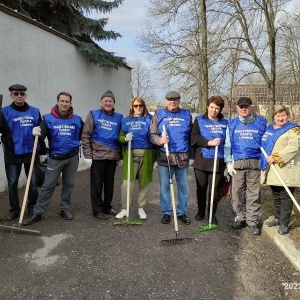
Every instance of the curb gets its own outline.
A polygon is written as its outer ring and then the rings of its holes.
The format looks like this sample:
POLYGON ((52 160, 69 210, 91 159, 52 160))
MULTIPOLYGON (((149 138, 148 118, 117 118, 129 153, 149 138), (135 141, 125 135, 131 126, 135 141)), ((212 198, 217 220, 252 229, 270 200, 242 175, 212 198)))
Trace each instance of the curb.
MULTIPOLYGON (((268 234, 269 236, 275 243, 281 251, 290 261, 297 270, 300 271, 300 251, 296 248, 294 242, 287 236, 289 235, 281 235, 277 232, 278 228, 278 226, 272 227, 268 227, 268 226, 264 224, 262 228, 262 230, 268 234)), ((274 218, 269 218, 271 219, 264 220, 266 221, 270 221, 274 218)))

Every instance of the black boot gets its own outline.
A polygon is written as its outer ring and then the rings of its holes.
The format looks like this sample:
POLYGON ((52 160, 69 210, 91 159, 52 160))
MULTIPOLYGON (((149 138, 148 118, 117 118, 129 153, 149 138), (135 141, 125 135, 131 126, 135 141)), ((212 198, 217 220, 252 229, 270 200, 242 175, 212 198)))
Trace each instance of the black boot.
POLYGON ((212 224, 218 225, 218 221, 214 213, 212 216, 212 224))
POLYGON ((199 210, 195 217, 196 221, 202 221, 205 217, 205 212, 199 212, 199 210))

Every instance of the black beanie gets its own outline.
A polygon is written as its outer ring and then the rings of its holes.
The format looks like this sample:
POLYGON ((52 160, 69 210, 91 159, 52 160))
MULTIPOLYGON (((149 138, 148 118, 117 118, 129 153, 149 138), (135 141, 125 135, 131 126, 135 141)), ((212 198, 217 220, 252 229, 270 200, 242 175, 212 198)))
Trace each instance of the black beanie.
POLYGON ((115 97, 113 93, 111 92, 113 91, 108 90, 101 96, 101 100, 106 97, 108 97, 112 98, 115 103, 115 97))

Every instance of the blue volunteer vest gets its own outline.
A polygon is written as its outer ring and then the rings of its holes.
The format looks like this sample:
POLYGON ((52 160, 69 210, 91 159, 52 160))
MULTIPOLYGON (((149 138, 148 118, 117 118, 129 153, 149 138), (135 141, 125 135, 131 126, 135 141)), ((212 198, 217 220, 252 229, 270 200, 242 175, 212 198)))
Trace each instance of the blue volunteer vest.
POLYGON ((57 155, 61 155, 70 153, 74 151, 80 147, 80 133, 82 125, 81 122, 81 118, 75 114, 71 118, 67 119, 56 118, 53 114, 49 113, 49 114, 44 115, 44 119, 51 134, 51 139, 49 145, 49 149, 51 154, 57 155))
MULTIPOLYGON (((149 114, 145 117, 131 117, 129 116, 123 119, 122 118, 121 124, 122 122, 122 128, 125 134, 129 133, 130 131, 133 135, 133 138, 131 144, 132 149, 149 149, 153 148, 152 144, 150 141, 150 124, 152 116, 152 115, 149 114)), ((127 144, 126 147, 127 149, 127 144)))
MULTIPOLYGON (((156 111, 158 118, 158 134, 161 136, 163 132, 163 125, 165 125, 167 133, 169 140, 169 151, 173 153, 184 153, 189 152, 190 144, 189 142, 190 138, 190 130, 191 130, 190 126, 191 118, 190 111, 185 109, 181 109, 176 113, 172 113, 165 109, 161 109, 156 111)), ((165 152, 165 147, 160 147, 159 151, 165 152)))
MULTIPOLYGON (((39 111, 37 108, 29 106, 28 110, 23 112, 15 110, 9 106, 7 106, 2 109, 2 112, 7 122, 12 134, 12 137, 14 144, 15 155, 20 155, 33 152, 34 138, 32 134, 32 129, 40 124, 38 123, 40 116, 39 111)), ((38 150, 40 149, 39 144, 36 149, 38 150)))
MULTIPOLYGON (((290 129, 294 127, 299 127, 299 125, 295 123, 286 123, 283 127, 276 129, 273 128, 273 124, 270 125, 267 129, 262 138, 262 145, 261 143, 262 148, 266 151, 267 155, 270 156, 272 152, 274 146, 278 138, 283 134, 290 129)), ((260 164, 260 168, 265 171, 268 165, 268 164, 263 154, 261 154, 260 164)))
POLYGON ((93 117, 95 126, 93 132, 92 139, 114 149, 119 149, 119 144, 118 139, 121 126, 121 122, 123 115, 115 112, 111 115, 106 114, 100 110, 92 110, 91 112, 93 117))
MULTIPOLYGON (((221 138, 221 140, 220 144, 218 148, 218 158, 223 159, 224 157, 224 147, 226 134, 226 130, 228 122, 226 119, 222 119, 217 121, 211 120, 207 118, 203 118, 202 116, 197 116, 198 123, 199 125, 199 129, 203 138, 208 140, 212 140, 216 138, 221 138)), ((214 158, 215 148, 216 147, 206 147, 208 148, 203 147, 202 150, 202 156, 205 158, 214 158)))
POLYGON ((261 145, 261 139, 265 131, 266 125, 266 119, 260 117, 256 117, 254 122, 246 124, 246 125, 241 122, 238 117, 233 119, 228 122, 230 134, 230 138, 233 155, 234 160, 245 159, 260 159, 261 153, 260 149, 261 145))

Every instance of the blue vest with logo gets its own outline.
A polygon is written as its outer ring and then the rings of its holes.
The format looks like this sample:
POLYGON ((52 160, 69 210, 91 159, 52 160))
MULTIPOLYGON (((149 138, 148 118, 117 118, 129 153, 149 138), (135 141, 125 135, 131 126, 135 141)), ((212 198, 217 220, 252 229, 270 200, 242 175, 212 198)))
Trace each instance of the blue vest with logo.
MULTIPOLYGON (((133 134, 133 138, 131 144, 132 149, 150 149, 154 147, 150 141, 150 124, 152 116, 152 115, 149 114, 145 117, 131 117, 129 116, 123 119, 122 118, 121 124, 122 122, 122 128, 125 134, 126 134, 130 132, 133 134)), ((127 144, 126 147, 127 149, 127 144)))
POLYGON ((256 117, 252 123, 244 124, 237 118, 232 119, 228 122, 230 134, 230 138, 233 155, 234 160, 245 159, 260 159, 261 151, 260 152, 261 143, 261 139, 265 131, 266 127, 266 118, 256 117))
MULTIPOLYGON (((211 120, 207 118, 203 118, 202 116, 197 116, 198 123, 199 125, 199 129, 203 138, 208 140, 212 140, 216 138, 221 138, 221 140, 220 144, 218 148, 218 158, 224 159, 224 146, 226 134, 226 130, 228 122, 226 119, 222 119, 217 121, 211 120)), ((204 158, 214 158, 215 148, 216 147, 210 147, 204 148, 203 146, 202 150, 202 154, 204 158)))
POLYGON ((80 116, 74 115, 71 118, 67 119, 56 118, 53 114, 49 113, 49 114, 44 115, 44 119, 51 134, 51 139, 49 142, 49 149, 51 154, 59 155, 71 153, 80 147, 80 134, 82 125, 80 116))
MULTIPOLYGON (((295 123, 286 123, 283 127, 275 129, 273 128, 273 124, 270 125, 267 129, 262 138, 262 145, 261 143, 262 148, 266 151, 267 155, 270 156, 272 152, 274 146, 278 138, 283 134, 290 129, 294 127, 299 127, 299 125, 295 123)), ((268 164, 263 154, 261 154, 260 167, 263 171, 267 168, 268 164)))
POLYGON ((119 148, 119 144, 118 140, 119 136, 119 132, 121 127, 121 122, 123 115, 115 112, 111 115, 106 114, 100 110, 92 110, 91 112, 93 117, 95 126, 93 132, 92 139, 105 145, 111 148, 118 150, 119 148))
MULTIPOLYGON (((28 110, 23 112, 21 111, 17 111, 10 107, 11 106, 7 106, 2 109, 2 112, 10 128, 14 145, 15 154, 20 155, 33 152, 34 138, 32 134, 32 129, 40 124, 38 123, 40 116, 39 111, 37 108, 29 106, 28 110)), ((38 150, 40 149, 39 144, 36 149, 38 150)))
MULTIPOLYGON (((173 153, 184 153, 189 152, 190 144, 190 130, 191 130, 190 126, 191 118, 190 111, 186 109, 181 109, 176 113, 169 112, 167 109, 161 109, 156 111, 158 118, 158 133, 161 137, 163 130, 163 125, 165 125, 167 133, 169 140, 169 151, 173 153)), ((165 152, 165 147, 160 147, 159 151, 165 152)))

